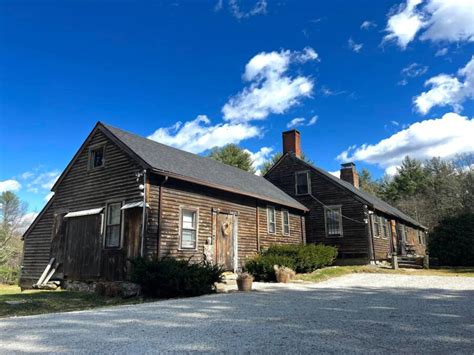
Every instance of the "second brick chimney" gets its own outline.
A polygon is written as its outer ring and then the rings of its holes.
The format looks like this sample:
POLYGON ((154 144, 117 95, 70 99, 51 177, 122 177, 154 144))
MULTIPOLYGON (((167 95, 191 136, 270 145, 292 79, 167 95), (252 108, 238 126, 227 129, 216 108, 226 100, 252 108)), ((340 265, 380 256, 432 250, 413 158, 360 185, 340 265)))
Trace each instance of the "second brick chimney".
POLYGON ((341 179, 352 184, 354 187, 359 188, 359 176, 354 163, 351 162, 347 163, 341 164, 340 175, 340 179, 341 179))
POLYGON ((299 159, 301 156, 301 145, 300 132, 295 129, 294 129, 284 132, 283 133, 283 154, 286 154, 288 152, 294 153, 299 159))

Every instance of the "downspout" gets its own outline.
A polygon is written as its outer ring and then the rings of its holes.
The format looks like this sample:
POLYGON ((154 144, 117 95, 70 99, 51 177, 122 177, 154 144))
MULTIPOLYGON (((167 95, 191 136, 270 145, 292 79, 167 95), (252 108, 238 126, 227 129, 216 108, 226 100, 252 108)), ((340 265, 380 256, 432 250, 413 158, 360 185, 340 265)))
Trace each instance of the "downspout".
POLYGON ((143 201, 142 220, 141 241, 141 247, 140 254, 142 258, 144 255, 145 240, 146 220, 146 210, 147 198, 146 200, 147 194, 147 171, 145 168, 143 171, 143 187, 144 185, 143 192, 143 201))
POLYGON ((374 263, 376 262, 375 251, 373 235, 371 216, 371 211, 368 211, 367 206, 368 205, 364 205, 364 211, 367 221, 366 228, 368 240, 369 248, 369 260, 371 259, 374 263))
POLYGON ((161 238, 162 224, 162 200, 163 188, 164 184, 168 181, 168 176, 164 176, 163 180, 160 184, 159 195, 158 216, 158 232, 157 249, 157 253, 156 257, 159 258, 161 238))

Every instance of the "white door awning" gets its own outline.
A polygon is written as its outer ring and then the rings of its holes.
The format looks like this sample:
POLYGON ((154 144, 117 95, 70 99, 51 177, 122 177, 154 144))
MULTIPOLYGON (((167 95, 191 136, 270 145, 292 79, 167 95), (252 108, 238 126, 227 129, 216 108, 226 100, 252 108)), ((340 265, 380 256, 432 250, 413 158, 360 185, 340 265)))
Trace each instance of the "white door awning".
MULTIPOLYGON (((143 208, 143 201, 139 201, 139 202, 128 203, 122 206, 121 209, 122 210, 124 210, 132 208, 143 208)), ((149 208, 149 204, 147 202, 146 207, 149 208)))
POLYGON ((100 213, 103 211, 103 207, 99 208, 98 208, 86 210, 71 212, 67 213, 64 217, 65 218, 79 217, 82 216, 95 215, 100 213))

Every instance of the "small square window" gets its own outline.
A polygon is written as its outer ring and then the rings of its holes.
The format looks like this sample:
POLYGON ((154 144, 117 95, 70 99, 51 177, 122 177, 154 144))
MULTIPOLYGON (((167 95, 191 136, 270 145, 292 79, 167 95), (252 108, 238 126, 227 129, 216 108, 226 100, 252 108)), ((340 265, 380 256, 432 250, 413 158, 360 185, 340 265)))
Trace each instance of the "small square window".
POLYGON ((100 147, 94 148, 90 150, 89 163, 89 168, 92 169, 102 167, 104 164, 104 145, 100 147))

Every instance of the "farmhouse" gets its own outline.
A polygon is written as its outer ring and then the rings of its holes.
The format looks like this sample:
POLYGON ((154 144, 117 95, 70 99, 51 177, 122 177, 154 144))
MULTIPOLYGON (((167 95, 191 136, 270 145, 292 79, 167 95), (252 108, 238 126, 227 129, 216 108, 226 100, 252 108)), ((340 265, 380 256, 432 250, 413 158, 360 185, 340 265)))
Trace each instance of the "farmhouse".
POLYGON ((31 287, 39 279, 52 257, 58 265, 57 272, 67 280, 96 280, 113 281, 126 279, 130 270, 129 259, 140 255, 152 258, 168 255, 180 258, 205 259, 224 265, 228 270, 236 270, 244 263, 247 257, 272 244, 305 243, 305 214, 307 208, 264 178, 198 155, 191 154, 121 130, 99 122, 94 128, 52 188, 54 195, 24 235, 24 256, 20 283, 23 288, 31 287))
POLYGON ((309 209, 306 219, 306 239, 308 243, 320 243, 337 246, 339 253, 339 257, 352 259, 373 260, 385 260, 390 258, 393 252, 402 256, 411 255, 424 255, 426 248, 426 228, 417 221, 380 199, 359 189, 359 176, 353 163, 342 164, 339 178, 303 160, 301 153, 301 133, 297 130, 291 130, 283 133, 283 155, 264 177, 270 181, 309 209))

